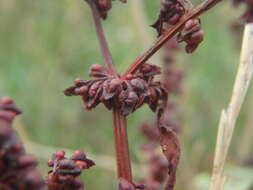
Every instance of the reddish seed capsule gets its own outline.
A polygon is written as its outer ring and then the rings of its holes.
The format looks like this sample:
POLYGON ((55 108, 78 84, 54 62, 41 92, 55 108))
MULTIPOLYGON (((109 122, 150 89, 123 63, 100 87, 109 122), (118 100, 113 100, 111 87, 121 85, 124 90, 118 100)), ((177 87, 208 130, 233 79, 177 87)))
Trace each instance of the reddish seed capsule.
POLYGON ((73 155, 74 156, 75 155, 76 156, 85 155, 85 152, 82 150, 76 150, 73 155))
POLYGON ((54 163, 53 160, 50 159, 50 161, 49 159, 47 163, 49 167, 53 167, 54 163))
POLYGON ((63 159, 65 155, 65 151, 63 150, 58 150, 55 154, 56 158, 59 159, 63 159))
POLYGON ((145 88, 145 83, 144 85, 145 81, 141 79, 133 79, 129 82, 131 82, 133 88, 137 90, 143 91, 145 88))
POLYGON ((82 80, 83 79, 77 78, 73 81, 76 83, 80 83, 82 80))
POLYGON ((75 167, 75 162, 71 160, 67 159, 63 159, 65 160, 61 160, 59 164, 59 168, 62 169, 74 169, 75 167))
POLYGON ((83 95, 87 93, 89 89, 88 88, 87 86, 83 86, 79 88, 76 88, 75 90, 75 94, 78 95, 83 95))
POLYGON ((127 74, 126 76, 126 80, 130 80, 134 78, 135 77, 131 74, 127 74))
POLYGON ((97 91, 99 88, 101 83, 99 82, 95 82, 94 85, 93 83, 89 89, 89 96, 91 96, 91 97, 96 95, 97 91))
POLYGON ((152 71, 152 66, 147 64, 146 64, 144 65, 140 68, 140 71, 142 71, 140 72, 147 73, 152 71))
POLYGON ((93 72, 97 72, 101 71, 103 67, 102 66, 98 64, 95 64, 91 66, 90 71, 93 72))
POLYGON ((127 104, 132 105, 130 104, 134 104, 138 101, 138 97, 136 93, 131 91, 132 92, 129 92, 127 99, 125 101, 127 104))
POLYGON ((111 4, 111 0, 99 0, 98 2, 99 8, 103 9, 104 10, 109 10, 110 9, 112 5, 111 4))
POLYGON ((77 161, 75 162, 78 167, 82 169, 86 169, 87 167, 87 163, 83 161, 77 161))
POLYGON ((80 150, 76 150, 78 151, 75 151, 71 157, 72 160, 85 160, 86 159, 86 155, 85 155, 84 151, 80 150))
POLYGON ((112 92, 116 90, 118 86, 119 87, 120 86, 122 82, 121 81, 120 79, 112 79, 109 86, 109 92, 112 92))
POLYGON ((9 97, 5 96, 7 97, 3 97, 0 99, 0 103, 4 105, 6 105, 13 104, 13 100, 9 97))
POLYGON ((181 16, 182 15, 176 14, 174 14, 170 19, 169 17, 168 23, 174 25, 175 24, 180 20, 181 16))

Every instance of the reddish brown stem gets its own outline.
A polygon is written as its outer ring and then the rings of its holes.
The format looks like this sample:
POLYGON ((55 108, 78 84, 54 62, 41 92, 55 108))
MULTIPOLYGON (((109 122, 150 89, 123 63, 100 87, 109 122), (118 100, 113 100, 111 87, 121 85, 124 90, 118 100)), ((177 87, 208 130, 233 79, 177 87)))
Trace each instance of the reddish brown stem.
POLYGON ((98 11, 94 2, 95 1, 90 0, 86 0, 90 6, 92 11, 93 18, 96 28, 96 32, 99 40, 101 51, 103 55, 105 64, 108 68, 110 73, 116 77, 118 76, 117 73, 116 67, 114 66, 111 53, 109 49, 107 41, 105 37, 104 31, 98 11))
POLYGON ((126 118, 120 114, 118 110, 116 109, 114 109, 113 114, 114 118, 114 122, 115 142, 115 147, 116 151, 117 163, 118 177, 126 180, 131 183, 132 183, 131 163, 129 153, 128 141, 127 128, 126 118))
MULTIPOLYGON (((120 112, 116 109, 113 110, 114 123, 115 143, 117 166, 118 177, 123 178, 129 182, 132 183, 131 163, 129 153, 128 141, 127 128, 126 118, 120 114, 120 112)), ((95 4, 94 1, 90 0, 86 0, 90 6, 92 11, 94 22, 95 22, 96 30, 100 45, 102 53, 104 58, 105 64, 112 75, 116 76, 114 77, 119 77, 117 73, 116 68, 113 64, 113 62, 111 54, 105 37, 103 28, 99 14, 95 4)))
POLYGON ((174 25, 163 33, 157 40, 153 46, 142 55, 134 61, 134 63, 128 68, 123 77, 127 75, 127 74, 131 74, 135 72, 143 64, 156 53, 159 49, 181 29, 188 20, 195 18, 199 16, 214 6, 219 2, 222 0, 206 0, 201 4, 186 15, 181 19, 182 20, 175 25, 174 25))

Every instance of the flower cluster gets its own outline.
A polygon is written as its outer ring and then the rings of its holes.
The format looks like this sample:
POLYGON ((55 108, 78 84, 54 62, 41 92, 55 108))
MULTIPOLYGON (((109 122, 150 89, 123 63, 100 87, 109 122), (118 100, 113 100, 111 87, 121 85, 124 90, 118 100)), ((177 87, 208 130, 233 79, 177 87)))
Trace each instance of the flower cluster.
POLYGON ((242 17, 246 22, 253 22, 253 0, 233 0, 233 2, 236 7, 240 4, 242 3, 246 4, 246 10, 242 17))
POLYGON ((64 91, 66 96, 82 96, 86 109, 90 110, 95 107, 101 102, 109 109, 116 108, 120 111, 122 115, 126 116, 141 106, 145 103, 155 112, 160 102, 160 101, 167 100, 167 94, 165 90, 162 86, 160 82, 154 81, 154 76, 160 73, 160 68, 154 65, 145 64, 134 74, 130 74, 123 78, 116 78, 109 74, 106 68, 100 65, 96 64, 91 66, 90 73, 92 80, 75 79, 75 85, 70 87, 64 91))
POLYGON ((30 156, 25 154, 25 151, 22 142, 18 138, 16 133, 11 126, 12 122, 16 115, 21 114, 20 110, 16 108, 11 98, 7 97, 0 99, 0 190, 25 190, 29 189, 34 190, 45 190, 45 185, 43 180, 39 174, 36 169, 37 162, 34 158, 30 156))
MULTIPOLYGON (((107 15, 107 13, 112 7, 112 0, 86 0, 87 2, 92 1, 94 1, 96 6, 101 18, 106 19, 107 15)), ((120 0, 121 2, 125 3, 128 1, 126 0, 120 0)))
MULTIPOLYGON (((189 10, 185 5, 184 1, 178 0, 163 0, 161 1, 162 7, 160 11, 160 14, 157 20, 152 26, 153 27, 157 30, 159 35, 161 35, 165 29, 163 29, 167 27, 163 25, 174 25, 178 23, 184 14, 188 12, 189 10)), ((201 30, 200 20, 198 19, 192 19, 188 21, 187 21, 183 28, 181 30, 178 34, 178 43, 183 42, 183 41, 187 44, 185 48, 186 52, 188 53, 192 53, 204 39, 204 33, 202 29, 201 30)))
POLYGON ((46 182, 48 186, 48 190, 84 190, 84 186, 79 177, 83 169, 88 169, 94 165, 96 164, 91 160, 87 158, 84 152, 79 150, 74 153, 73 154, 69 159, 65 157, 65 152, 61 150, 60 150, 53 154, 52 159, 48 161, 48 166, 53 168, 52 169, 49 173, 50 175, 46 181, 46 182))

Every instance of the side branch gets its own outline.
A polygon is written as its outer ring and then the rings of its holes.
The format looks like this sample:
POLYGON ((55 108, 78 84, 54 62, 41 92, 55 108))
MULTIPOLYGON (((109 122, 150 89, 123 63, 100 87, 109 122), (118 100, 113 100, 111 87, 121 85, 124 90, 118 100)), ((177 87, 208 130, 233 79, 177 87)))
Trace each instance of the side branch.
POLYGON ((206 0, 194 9, 189 13, 182 18, 178 23, 174 25, 163 33, 157 40, 153 46, 142 55, 134 61, 134 62, 128 69, 124 75, 125 77, 127 74, 131 74, 135 72, 136 72, 136 70, 150 58, 170 39, 182 28, 187 21, 192 19, 196 18, 207 11, 221 1, 222 0, 206 0))
POLYGON ((101 19, 98 12, 96 5, 95 5, 94 1, 90 0, 86 0, 90 7, 91 8, 94 22, 95 23, 97 36, 99 41, 102 54, 103 55, 105 64, 108 68, 110 73, 115 76, 119 76, 117 74, 116 68, 113 63, 112 56, 108 46, 107 40, 106 40, 103 28, 101 21, 101 19))

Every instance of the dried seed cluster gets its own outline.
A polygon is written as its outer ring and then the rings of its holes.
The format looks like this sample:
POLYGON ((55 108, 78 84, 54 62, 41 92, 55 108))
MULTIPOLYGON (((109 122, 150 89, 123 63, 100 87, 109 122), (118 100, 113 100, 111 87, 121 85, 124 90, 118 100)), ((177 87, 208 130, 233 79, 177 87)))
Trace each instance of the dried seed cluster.
POLYGON ((46 181, 49 190, 84 190, 84 186, 79 177, 82 171, 83 170, 88 169, 96 164, 92 161, 93 160, 88 159, 83 151, 79 150, 74 153, 69 159, 65 157, 65 152, 62 150, 60 150, 56 152, 48 162, 48 166, 53 168, 52 169, 49 173, 50 175, 46 181))
MULTIPOLYGON (((184 2, 180 0, 161 0, 161 3, 162 7, 160 11, 160 14, 157 20, 152 26, 153 27, 157 30, 159 35, 161 36, 165 29, 168 25, 174 25, 178 23, 184 14, 186 14, 189 10, 186 6, 184 2)), ((183 42, 187 43, 185 49, 187 53, 192 53, 204 39, 204 33, 202 29, 201 30, 200 20, 198 19, 192 19, 188 21, 187 21, 185 25, 182 29, 178 34, 178 43, 183 42)))
POLYGON ((17 134, 11 126, 12 122, 16 115, 22 113, 15 106, 11 98, 7 97, 0 99, 0 189, 3 190, 36 190, 45 190, 45 185, 43 180, 39 174, 36 169, 37 162, 34 158, 30 156, 25 154, 25 151, 22 142, 17 138, 17 134))
POLYGON ((90 73, 92 80, 75 79, 75 85, 70 87, 64 91, 66 96, 82 96, 86 109, 90 110, 95 107, 101 102, 109 109, 115 108, 119 109, 122 115, 126 116, 134 111, 145 103, 154 111, 156 110, 158 106, 160 101, 167 99, 167 94, 164 88, 162 87, 160 82, 154 81, 154 76, 160 73, 160 68, 154 65, 145 64, 140 68, 136 74, 127 75, 126 78, 116 78, 109 74, 106 68, 100 65, 96 64, 91 66, 90 73))
POLYGON ((201 42, 203 41, 204 37, 204 32, 201 28, 200 21, 199 19, 192 19, 188 21, 187 21, 183 29, 179 32, 177 40, 180 44, 180 42, 185 42, 186 44, 186 45, 185 49, 187 53, 191 53, 195 51, 201 42))
POLYGON ((236 7, 240 5, 238 4, 244 3, 246 5, 246 9, 242 17, 246 22, 253 22, 253 0, 233 0, 234 6, 236 6, 236 7))
POLYGON ((153 27, 157 30, 159 35, 161 35, 163 31, 164 24, 175 25, 187 11, 185 7, 183 2, 180 0, 161 0, 161 7, 159 16, 157 20, 152 26, 153 27))

